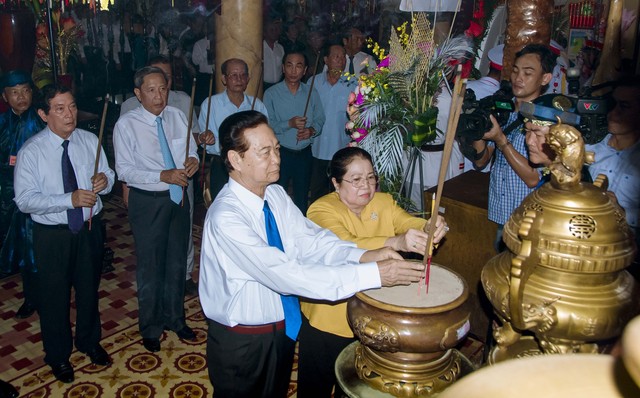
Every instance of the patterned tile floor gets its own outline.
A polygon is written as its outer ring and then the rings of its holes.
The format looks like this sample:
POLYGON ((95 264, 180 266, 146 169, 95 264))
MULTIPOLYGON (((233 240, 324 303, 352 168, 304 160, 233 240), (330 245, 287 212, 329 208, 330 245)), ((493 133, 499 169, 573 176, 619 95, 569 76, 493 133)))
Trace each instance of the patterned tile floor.
MULTIPOLYGON (((142 347, 137 325, 137 302, 135 286, 135 258, 132 235, 129 226, 125 209, 117 196, 112 196, 105 204, 103 216, 107 226, 107 244, 114 252, 113 266, 116 270, 103 275, 100 288, 100 305, 103 334, 102 344, 112 357, 113 364, 107 367, 96 367, 84 354, 74 351, 71 358, 77 380, 69 385, 57 382, 44 362, 37 314, 25 320, 17 320, 14 316, 23 300, 20 276, 16 275, 0 280, 0 379, 10 382, 19 390, 22 397, 84 397, 88 398, 111 397, 189 397, 194 398, 211 396, 213 389, 208 379, 205 354, 206 324, 197 297, 186 297, 185 304, 187 322, 198 334, 197 342, 182 341, 173 333, 165 332, 162 338, 162 350, 158 353, 149 353, 142 347)), ((477 365, 482 351, 482 344, 467 338, 460 350, 477 365)), ((194 224, 194 242, 196 246, 196 275, 198 267, 200 240, 203 228, 194 224)), ((297 371, 294 366, 289 396, 295 398, 297 371)), ((204 217, 204 209, 196 207, 195 224, 201 224, 204 217)), ((72 303, 72 320, 75 317, 72 303)))

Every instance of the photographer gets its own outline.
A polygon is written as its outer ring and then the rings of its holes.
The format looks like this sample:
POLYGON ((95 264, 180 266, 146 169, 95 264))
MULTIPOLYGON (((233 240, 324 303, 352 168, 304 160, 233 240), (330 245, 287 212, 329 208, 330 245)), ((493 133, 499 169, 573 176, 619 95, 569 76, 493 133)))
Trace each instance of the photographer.
POLYGON ((474 142, 472 146, 476 149, 475 166, 482 169, 490 160, 496 152, 490 178, 488 218, 499 225, 496 240, 496 251, 502 251, 502 229, 512 212, 520 203, 538 184, 540 177, 537 169, 530 165, 526 150, 525 137, 522 133, 523 124, 517 111, 520 103, 533 101, 545 91, 552 77, 552 71, 555 65, 555 57, 547 45, 529 44, 517 53, 510 79, 512 86, 516 110, 510 116, 505 126, 500 126, 495 118, 491 115, 492 128, 483 135, 482 139, 474 142))

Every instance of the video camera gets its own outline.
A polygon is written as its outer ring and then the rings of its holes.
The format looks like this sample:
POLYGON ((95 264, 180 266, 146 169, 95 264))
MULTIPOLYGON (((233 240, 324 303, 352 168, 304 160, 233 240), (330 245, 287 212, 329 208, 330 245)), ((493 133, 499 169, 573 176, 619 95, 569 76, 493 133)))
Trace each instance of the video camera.
POLYGON ((495 117, 499 125, 503 125, 507 123, 510 115, 515 109, 511 85, 509 81, 502 81, 500 89, 493 94, 478 100, 473 89, 467 89, 465 95, 456 131, 456 139, 458 140, 460 149, 464 156, 473 160, 476 152, 472 146, 472 142, 482 139, 483 135, 492 128, 491 115, 495 117))

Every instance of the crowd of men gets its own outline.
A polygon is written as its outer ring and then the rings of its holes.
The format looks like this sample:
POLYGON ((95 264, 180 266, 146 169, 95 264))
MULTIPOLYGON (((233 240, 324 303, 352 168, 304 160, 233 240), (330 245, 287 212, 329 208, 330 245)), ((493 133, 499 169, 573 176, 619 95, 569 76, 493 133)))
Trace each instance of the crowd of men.
MULTIPOLYGON (((209 188, 214 201, 206 215, 202 248, 199 295, 209 325, 207 350, 210 378, 218 396, 285 396, 300 319, 297 296, 328 300, 339 300, 363 289, 418 281, 423 267, 406 261, 390 248, 364 252, 304 218, 309 203, 332 189, 325 171, 334 153, 349 142, 344 130, 348 97, 356 82, 345 78, 345 71, 355 75, 372 72, 376 65, 362 50, 364 39, 361 30, 351 27, 338 39, 325 43, 310 31, 308 46, 299 45, 301 28, 293 21, 285 24, 272 18, 265 26, 264 101, 245 93, 251 76, 246 62, 236 57, 225 60, 216 76, 226 89, 210 98, 201 97, 199 115, 190 114, 189 97, 176 88, 175 50, 207 64, 194 64, 183 73, 207 73, 213 63, 210 56, 196 57, 199 40, 213 40, 202 31, 208 22, 205 14, 192 16, 177 46, 158 27, 158 56, 146 53, 143 65, 133 56, 131 80, 134 96, 123 104, 113 133, 115 172, 101 150, 97 174, 92 172, 97 143, 96 135, 77 128, 77 99, 68 87, 45 87, 35 103, 31 100, 34 87, 28 75, 18 71, 3 74, 2 95, 11 108, 0 116, 0 158, 3 240, 1 260, 8 258, 23 269, 25 295, 40 317, 45 360, 59 381, 72 382, 75 374, 68 360, 74 344, 98 366, 108 366, 112 361, 100 344, 101 328, 98 299, 102 237, 100 196, 109 193, 117 177, 122 183, 138 259, 136 274, 142 343, 149 352, 161 351, 161 336, 166 329, 189 341, 197 336, 184 320, 184 295, 192 288, 193 242, 191 235, 194 202, 192 178, 199 166, 198 149, 204 146, 211 159, 209 188), (77 311, 75 339, 70 328, 70 305, 73 286, 77 311), (310 74, 309 50, 320 50, 320 68, 310 74), (7 250, 20 246, 19 255, 7 250)), ((529 155, 537 149, 524 138, 533 131, 523 123, 518 110, 521 103, 534 101, 547 90, 556 62, 552 49, 545 45, 529 45, 517 53, 510 77, 516 109, 503 127, 492 117, 492 128, 473 144, 476 153, 472 161, 477 169, 490 165, 489 218, 501 227, 521 200, 541 183, 541 166, 529 155)), ((614 89, 615 106, 609 112, 609 135, 593 148, 596 158, 591 172, 608 174, 612 190, 637 234, 640 193, 640 82, 624 79, 614 89)))

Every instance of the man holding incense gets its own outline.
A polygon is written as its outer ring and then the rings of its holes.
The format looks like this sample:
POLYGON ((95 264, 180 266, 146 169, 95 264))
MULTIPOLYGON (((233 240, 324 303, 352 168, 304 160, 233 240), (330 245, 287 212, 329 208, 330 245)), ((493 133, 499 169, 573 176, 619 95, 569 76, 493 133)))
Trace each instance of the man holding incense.
POLYGON ((210 193, 213 200, 228 180, 228 173, 221 157, 218 139, 219 126, 226 117, 239 111, 256 110, 268 117, 267 109, 260 99, 245 94, 250 77, 248 66, 245 61, 237 58, 232 58, 225 61, 221 66, 221 81, 226 88, 224 92, 212 96, 202 102, 200 114, 198 121, 203 134, 202 141, 207 143, 206 152, 212 155, 210 174, 210 193))
POLYGON ((74 381, 74 372, 69 360, 75 340, 76 349, 88 355, 94 365, 107 366, 112 362, 100 344, 101 326, 98 302, 98 291, 102 266, 103 237, 100 215, 103 206, 99 196, 109 193, 114 183, 115 175, 108 165, 106 156, 94 134, 77 128, 77 109, 75 99, 67 87, 46 86, 43 90, 42 100, 38 107, 38 114, 47 124, 46 128, 28 140, 17 154, 14 176, 15 201, 20 211, 32 215, 34 255, 36 271, 30 275, 37 309, 40 319, 41 333, 46 363, 51 367, 54 377, 65 384, 74 381), (72 287, 75 292, 76 319, 74 340, 72 336, 70 309, 72 287), (98 171, 94 176, 94 167, 98 160, 98 171), (95 154, 100 147, 98 159, 95 154))
POLYGON ((303 214, 307 211, 311 173, 312 156, 311 145, 316 137, 321 133, 325 120, 325 115, 319 95, 311 86, 301 82, 307 68, 307 61, 305 55, 298 50, 285 54, 283 64, 284 80, 270 88, 264 93, 264 100, 269 116, 269 123, 281 145, 281 163, 279 184, 288 190, 289 182, 293 183, 293 201, 303 214))
POLYGON ((193 136, 187 132, 188 124, 185 114, 176 108, 167 105, 168 78, 160 68, 147 66, 137 71, 134 78, 135 94, 142 106, 127 113, 120 118, 114 127, 114 144, 116 167, 119 178, 127 183, 130 189, 128 212, 136 246, 137 262, 136 274, 139 306, 139 326, 145 348, 150 352, 160 351, 160 339, 165 329, 174 331, 182 339, 193 340, 197 335, 186 325, 184 310, 184 295, 188 240, 190 236, 189 210, 192 204, 185 192, 189 180, 198 169, 197 147, 193 136))

